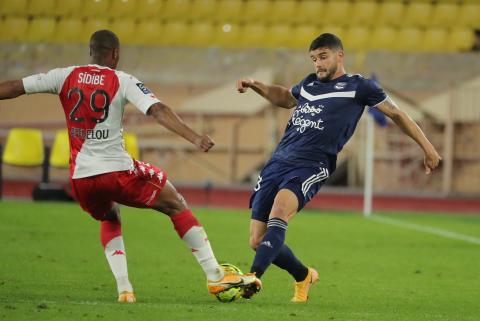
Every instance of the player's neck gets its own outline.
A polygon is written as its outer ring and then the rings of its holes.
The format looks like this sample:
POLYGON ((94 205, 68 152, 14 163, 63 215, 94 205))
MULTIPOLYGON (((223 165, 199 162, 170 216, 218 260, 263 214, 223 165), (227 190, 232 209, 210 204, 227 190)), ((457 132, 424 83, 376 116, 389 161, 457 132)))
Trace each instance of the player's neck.
POLYGON ((339 67, 335 73, 330 80, 330 81, 333 80, 337 79, 337 78, 341 77, 346 74, 345 68, 342 66, 340 67, 339 67))
POLYGON ((99 58, 92 58, 90 62, 90 64, 93 64, 114 69, 114 67, 103 59, 99 58))

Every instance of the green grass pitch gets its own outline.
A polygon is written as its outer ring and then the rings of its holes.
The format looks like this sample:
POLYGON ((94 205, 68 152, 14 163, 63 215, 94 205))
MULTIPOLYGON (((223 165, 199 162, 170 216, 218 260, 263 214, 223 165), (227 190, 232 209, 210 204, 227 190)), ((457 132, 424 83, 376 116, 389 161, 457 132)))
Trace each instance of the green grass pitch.
MULTIPOLYGON (((33 320, 174 320, 239 320, 263 321, 267 320, 424 321, 467 321, 480 320, 480 244, 422 232, 363 218, 357 213, 302 212, 289 225, 286 241, 304 262, 318 269, 321 281, 311 290, 310 301, 305 304, 294 304, 289 302, 293 292, 292 278, 273 265, 263 277, 264 289, 253 300, 222 304, 207 293, 204 275, 186 246, 178 238, 168 218, 153 211, 122 208, 123 230, 129 264, 129 273, 139 301, 132 305, 116 303, 116 289, 99 241, 99 225, 75 204, 35 203, 4 201, 0 204, 0 320, 16 321, 33 320)), ((249 212, 245 210, 195 209, 195 212, 206 229, 219 261, 231 262, 246 272, 254 255, 248 246, 249 212)), ((387 216, 396 220, 470 236, 475 240, 480 240, 480 216, 410 214, 398 213, 387 216)))

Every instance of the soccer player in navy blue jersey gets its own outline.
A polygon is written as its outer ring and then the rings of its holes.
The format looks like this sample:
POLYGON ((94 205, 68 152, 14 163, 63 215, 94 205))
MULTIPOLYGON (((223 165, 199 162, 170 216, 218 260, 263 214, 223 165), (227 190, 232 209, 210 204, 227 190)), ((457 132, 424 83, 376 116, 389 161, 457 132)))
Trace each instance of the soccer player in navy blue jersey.
MULTIPOLYGON (((416 141, 424 152, 424 164, 427 175, 437 167, 442 158, 415 122, 390 99, 375 81, 356 75, 347 74, 344 67, 344 52, 341 40, 333 34, 325 33, 314 39, 309 49, 315 71, 290 89, 276 85, 268 85, 251 78, 242 78, 237 81, 237 92, 244 93, 249 87, 273 104, 281 108, 294 109, 283 136, 272 156, 261 171, 250 202, 252 213, 250 229, 250 246, 257 252, 250 270, 260 278, 272 263, 290 273, 296 281, 293 302, 307 302, 310 286, 318 280, 318 274, 316 270, 301 263, 284 242, 288 223, 318 191, 335 169, 337 156, 354 132, 366 105, 377 108, 394 122, 407 135, 416 141)), ((261 284, 256 284, 244 290, 243 296, 248 298, 260 290, 261 284)))

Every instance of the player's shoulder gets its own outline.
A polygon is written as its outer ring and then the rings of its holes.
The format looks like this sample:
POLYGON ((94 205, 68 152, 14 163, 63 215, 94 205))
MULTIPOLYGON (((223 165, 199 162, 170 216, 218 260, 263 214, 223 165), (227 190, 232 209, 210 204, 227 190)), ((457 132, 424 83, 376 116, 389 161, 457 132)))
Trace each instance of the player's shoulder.
POLYGON ((352 81, 363 82, 370 80, 361 74, 347 74, 346 76, 352 81))
POLYGON ((124 71, 120 70, 115 70, 115 73, 120 80, 120 81, 125 82, 131 82, 135 83, 135 84, 140 82, 136 77, 124 71))
POLYGON ((361 74, 347 74, 348 78, 349 76, 350 81, 357 83, 357 85, 359 88, 363 88, 378 87, 378 85, 374 79, 368 78, 364 76, 361 74))
POLYGON ((299 88, 302 87, 306 85, 313 84, 317 79, 317 77, 315 73, 310 73, 312 74, 309 74, 293 87, 299 88))
POLYGON ((303 84, 307 84, 312 82, 318 80, 317 75, 314 73, 310 73, 312 74, 308 74, 302 81, 303 84))

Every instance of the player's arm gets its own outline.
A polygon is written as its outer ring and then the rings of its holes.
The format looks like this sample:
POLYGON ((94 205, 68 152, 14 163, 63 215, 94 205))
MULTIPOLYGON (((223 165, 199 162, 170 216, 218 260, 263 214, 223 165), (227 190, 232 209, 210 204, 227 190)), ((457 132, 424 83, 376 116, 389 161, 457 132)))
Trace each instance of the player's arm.
POLYGON ((161 125, 165 127, 175 133, 183 137, 194 144, 200 149, 205 152, 207 152, 214 146, 214 142, 209 136, 205 134, 201 135, 197 133, 192 129, 169 107, 161 102, 157 102, 151 106, 148 110, 147 115, 151 116, 161 125))
POLYGON ((395 103, 389 98, 388 98, 383 102, 375 106, 388 117, 406 134, 415 140, 425 153, 424 164, 427 175, 438 166, 441 158, 435 148, 431 143, 417 124, 413 121, 409 115, 397 107, 395 103))
POLYGON ((9 99, 15 98, 24 94, 25 94, 25 91, 24 86, 22 80, 12 80, 10 81, 1 82, 0 85, 0 100, 9 99))
POLYGON ((267 85, 259 81, 255 80, 251 78, 243 78, 238 80, 237 81, 237 91, 240 93, 244 93, 249 88, 251 88, 257 93, 266 99, 274 105, 280 107, 289 109, 294 108, 297 104, 297 100, 294 98, 289 89, 282 86, 276 85, 267 85))

